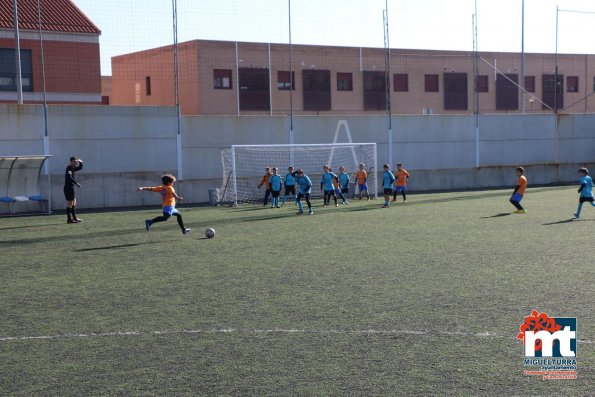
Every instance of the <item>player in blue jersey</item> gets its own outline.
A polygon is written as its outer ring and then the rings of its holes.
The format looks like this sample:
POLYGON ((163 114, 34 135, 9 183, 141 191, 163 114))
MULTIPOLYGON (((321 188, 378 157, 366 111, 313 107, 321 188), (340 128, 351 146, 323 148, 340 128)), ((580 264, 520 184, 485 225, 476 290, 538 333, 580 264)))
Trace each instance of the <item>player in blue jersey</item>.
POLYGON ((329 166, 325 165, 323 167, 324 172, 320 185, 323 192, 323 207, 327 207, 330 203, 331 195, 334 200, 335 206, 338 206, 337 199, 335 194, 335 190, 334 183, 337 177, 334 173, 331 172, 329 166))
POLYGON ((284 179, 284 184, 285 192, 283 200, 283 204, 285 204, 289 195, 295 202, 297 197, 296 194, 296 179, 293 166, 288 167, 288 172, 284 179))
POLYGON ((383 208, 389 208, 390 204, 390 198, 393 191, 393 184, 395 180, 395 176, 393 174, 390 170, 390 164, 384 164, 383 169, 384 169, 383 180, 384 203, 383 208))
POLYGON ((342 200, 342 204, 344 204, 348 205, 349 203, 346 197, 347 197, 349 191, 350 175, 345 172, 345 168, 342 166, 340 166, 339 169, 340 172, 338 176, 338 181, 340 190, 340 194, 339 196, 342 200))
POLYGON ((303 214, 303 209, 301 199, 304 198, 307 204, 309 210, 309 214, 312 216, 313 212, 310 200, 310 195, 311 191, 312 183, 309 177, 305 175, 302 169, 298 169, 296 172, 297 179, 296 180, 297 184, 299 187, 299 192, 297 196, 297 202, 299 210, 298 210, 297 214, 303 214))
POLYGON ((269 179, 270 186, 272 199, 272 204, 271 208, 280 208, 280 199, 279 199, 283 185, 281 176, 278 173, 278 168, 273 166, 272 172, 273 172, 269 179))
POLYGON ((578 192, 580 195, 578 208, 576 213, 574 213, 575 218, 580 218, 580 214, 582 209, 583 203, 588 202, 595 208, 593 193, 593 183, 592 179, 589 175, 588 169, 583 167, 578 170, 580 186, 578 192))

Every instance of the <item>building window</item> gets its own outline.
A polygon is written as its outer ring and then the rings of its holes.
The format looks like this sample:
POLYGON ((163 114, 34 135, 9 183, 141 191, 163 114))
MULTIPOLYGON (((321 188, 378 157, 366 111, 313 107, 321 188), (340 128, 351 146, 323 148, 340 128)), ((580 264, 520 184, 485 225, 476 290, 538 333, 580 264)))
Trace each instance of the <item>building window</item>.
POLYGON ((338 72, 337 75, 337 91, 352 91, 353 89, 353 84, 352 73, 342 73, 338 72))
POLYGON ((145 90, 146 96, 150 96, 151 94, 151 80, 150 76, 147 76, 145 79, 145 90))
POLYGON ((435 74, 426 74, 425 77, 425 92, 439 92, 439 75, 435 74))
POLYGON ((397 92, 407 92, 408 90, 408 74, 394 74, 393 77, 394 91, 397 92))
POLYGON ((295 90, 295 73, 293 70, 291 73, 291 78, 289 71, 278 71, 277 74, 277 86, 278 90, 289 90, 291 86, 291 90, 295 90))
MULTIPOLYGON (((0 48, 0 91, 17 91, 16 57, 15 49, 4 48, 0 48)), ((33 79, 32 56, 31 50, 26 50, 21 50, 21 78, 22 90, 25 92, 33 92, 33 79)))
POLYGON ((467 73, 444 73, 443 77, 444 85, 444 110, 468 110, 468 102, 467 73))
POLYGON ((240 110, 270 110, 269 75, 269 70, 266 68, 239 68, 239 87, 240 91, 239 96, 240 106, 240 110))
POLYGON ((542 91, 543 103, 542 108, 543 110, 550 109, 559 110, 564 108, 564 102, 563 87, 564 75, 544 74, 542 76, 542 91))
POLYGON ((578 92, 579 90, 578 84, 579 80, 578 76, 567 76, 567 92, 578 92))
POLYGON ((303 110, 308 111, 326 111, 331 110, 331 74, 329 70, 302 70, 303 100, 303 110))
POLYGON ((534 93, 535 91, 535 76, 525 76, 525 90, 528 92, 534 93))
POLYGON ((518 82, 518 74, 497 74, 496 81, 496 110, 518 110, 518 90, 517 86, 518 82))
POLYGON ((480 93, 487 93, 488 91, 488 76, 486 75, 478 75, 477 78, 477 92, 480 93))
POLYGON ((214 89, 232 89, 232 69, 214 69, 214 89))
POLYGON ((377 71, 363 71, 364 93, 363 91, 364 99, 364 110, 387 110, 386 92, 387 88, 386 76, 385 72, 377 71))

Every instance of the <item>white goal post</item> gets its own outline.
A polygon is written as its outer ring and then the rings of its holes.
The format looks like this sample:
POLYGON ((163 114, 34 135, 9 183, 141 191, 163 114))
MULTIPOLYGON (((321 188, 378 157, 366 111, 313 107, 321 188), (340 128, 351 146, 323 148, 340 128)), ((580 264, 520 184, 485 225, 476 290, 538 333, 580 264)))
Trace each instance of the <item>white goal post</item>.
MULTIPOLYGON (((219 193, 219 201, 235 204, 262 202, 264 194, 264 188, 257 188, 265 172, 266 167, 279 169, 278 174, 284 178, 288 171, 288 166, 293 166, 296 171, 300 167, 312 182, 312 196, 315 198, 323 195, 319 188, 324 165, 330 166, 335 174, 339 174, 339 167, 343 166, 353 182, 360 163, 363 163, 368 174, 368 189, 371 197, 377 197, 378 192, 377 173, 377 150, 376 143, 333 143, 335 144, 251 145, 234 145, 221 151, 223 167, 223 183, 219 193)), ((350 193, 355 192, 352 183, 350 193)))

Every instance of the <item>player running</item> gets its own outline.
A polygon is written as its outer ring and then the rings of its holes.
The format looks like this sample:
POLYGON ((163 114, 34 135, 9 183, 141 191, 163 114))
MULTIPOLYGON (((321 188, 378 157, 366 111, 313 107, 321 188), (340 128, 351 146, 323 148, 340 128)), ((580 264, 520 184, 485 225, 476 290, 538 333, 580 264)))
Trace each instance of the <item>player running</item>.
POLYGON ((592 190, 593 188, 593 183, 592 179, 589 175, 589 170, 583 167, 578 170, 580 186, 578 193, 580 194, 578 207, 576 213, 574 213, 574 218, 579 219, 583 204, 583 203, 588 202, 590 203, 592 207, 595 207, 594 199, 592 190))

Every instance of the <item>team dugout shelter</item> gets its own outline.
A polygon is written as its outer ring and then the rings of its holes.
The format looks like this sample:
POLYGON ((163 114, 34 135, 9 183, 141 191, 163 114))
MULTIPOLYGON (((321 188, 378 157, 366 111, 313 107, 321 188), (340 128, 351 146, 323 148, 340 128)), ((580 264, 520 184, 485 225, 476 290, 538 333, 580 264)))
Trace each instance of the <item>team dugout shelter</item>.
POLYGON ((44 195, 40 191, 40 177, 45 161, 52 156, 44 155, 28 155, 26 156, 0 156, 0 216, 9 216, 42 213, 51 214, 50 195, 51 187, 48 171, 48 181, 46 190, 44 195))

